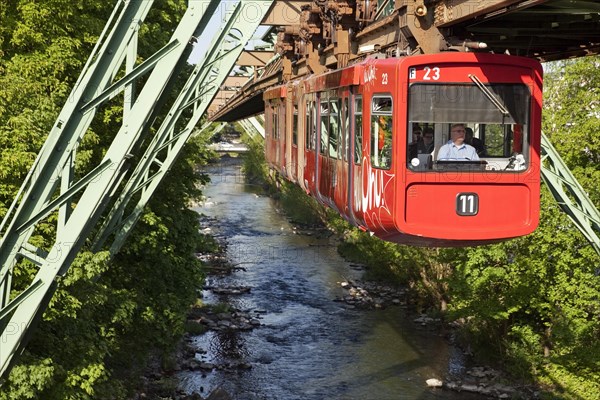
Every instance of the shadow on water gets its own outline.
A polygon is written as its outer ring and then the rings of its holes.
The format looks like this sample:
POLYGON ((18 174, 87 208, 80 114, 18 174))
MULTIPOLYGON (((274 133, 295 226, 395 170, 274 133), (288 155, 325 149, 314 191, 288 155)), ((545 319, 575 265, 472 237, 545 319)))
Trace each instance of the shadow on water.
POLYGON ((276 203, 271 199, 258 195, 244 184, 238 165, 229 163, 209 171, 213 182, 204 190, 208 200, 197 209, 217 223, 211 227, 224 237, 228 245, 227 258, 234 264, 243 264, 244 268, 228 276, 209 278, 209 286, 248 286, 252 291, 239 295, 219 295, 206 290, 204 300, 210 303, 225 302, 260 319, 261 326, 245 332, 210 331, 191 340, 197 351, 197 359, 218 366, 212 372, 183 371, 178 374, 181 389, 188 393, 207 393, 220 386, 238 400, 266 399, 301 400, 322 399, 424 399, 479 399, 483 397, 426 388, 425 381, 430 378, 443 378, 461 365, 460 353, 453 349, 440 334, 416 326, 399 306, 375 311, 355 310, 333 300, 346 294, 338 282, 349 279, 360 279, 361 272, 351 268, 325 239, 296 234, 285 218, 276 212, 276 203), (218 368, 240 362, 252 368, 218 368))

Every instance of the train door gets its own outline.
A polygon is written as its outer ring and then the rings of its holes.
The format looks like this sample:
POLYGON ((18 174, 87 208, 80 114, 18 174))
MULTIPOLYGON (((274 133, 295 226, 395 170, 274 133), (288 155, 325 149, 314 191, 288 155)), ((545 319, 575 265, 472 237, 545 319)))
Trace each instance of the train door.
POLYGON ((303 135, 305 124, 305 119, 300 116, 304 114, 304 98, 301 84, 296 84, 293 89, 292 120, 293 127, 292 128, 292 167, 294 179, 294 182, 302 187, 302 172, 300 168, 300 163, 304 158, 304 153, 302 150, 304 143, 304 135, 303 135))
POLYGON ((359 197, 355 190, 356 202, 362 211, 365 225, 371 231, 383 233, 390 225, 394 223, 393 219, 395 183, 396 176, 392 166, 399 161, 394 159, 394 133, 397 129, 393 116, 393 98, 391 93, 373 93, 363 109, 365 121, 362 125, 368 130, 364 130, 363 148, 367 153, 367 157, 363 156, 363 162, 360 169, 361 192, 359 197))
POLYGON ((268 162, 271 167, 276 168, 278 164, 277 144, 278 126, 278 115, 277 111, 278 109, 277 100, 270 100, 267 105, 266 112, 266 134, 265 143, 266 157, 268 162))
POLYGON ((330 133, 330 105, 328 92, 320 92, 318 98, 319 107, 317 145, 318 149, 317 156, 316 174, 317 186, 317 197, 322 204, 331 205, 329 200, 332 181, 331 171, 332 167, 329 157, 330 133))
POLYGON ((291 137, 289 141, 290 145, 290 153, 287 164, 289 179, 296 184, 298 181, 298 141, 299 123, 298 100, 299 96, 298 93, 298 87, 297 83, 292 89, 292 94, 291 115, 291 137))
POLYGON ((303 163, 301 167, 303 171, 303 180, 302 180, 304 189, 313 196, 317 196, 316 177, 317 147, 317 120, 318 116, 317 107, 317 99, 315 93, 307 93, 304 97, 304 106, 306 110, 305 119, 305 137, 303 151, 304 155, 303 163))
POLYGON ((348 172, 347 195, 347 203, 349 208, 348 217, 350 222, 357 226, 361 226, 364 224, 358 221, 363 221, 361 204, 362 192, 362 176, 363 150, 363 96, 359 92, 359 87, 355 86, 349 93, 348 111, 347 122, 350 134, 346 149, 347 159, 346 163, 348 172))
POLYGON ((337 174, 338 166, 338 158, 340 155, 341 117, 340 112, 341 104, 341 100, 336 90, 332 90, 327 92, 322 92, 320 98, 319 150, 318 173, 317 177, 319 192, 319 199, 324 203, 337 210, 337 206, 335 200, 335 193, 339 183, 337 174))
POLYGON ((286 138, 286 103, 285 98, 278 100, 277 105, 276 115, 277 123, 277 139, 276 144, 277 160, 276 158, 278 170, 287 176, 285 168, 286 164, 286 152, 285 148, 286 138))
POLYGON ((289 95, 285 100, 285 123, 286 121, 285 140, 283 141, 285 152, 282 168, 287 179, 295 183, 296 181, 296 168, 298 143, 298 101, 296 97, 295 86, 289 86, 287 91, 289 95))
POLYGON ((339 124, 338 147, 335 172, 334 193, 334 202, 342 217, 350 219, 350 203, 348 201, 348 189, 349 185, 348 178, 349 174, 348 153, 348 144, 350 140, 349 100, 349 90, 346 88, 339 90, 339 124))
POLYGON ((278 86, 274 88, 266 90, 263 97, 265 104, 265 156, 270 167, 281 171, 281 166, 282 154, 281 147, 283 140, 280 130, 282 130, 285 122, 282 117, 282 110, 283 106, 281 99, 285 97, 285 87, 278 86))
POLYGON ((297 158, 297 183, 304 191, 309 192, 308 186, 304 179, 305 165, 306 161, 305 158, 305 154, 307 143, 307 133, 309 117, 308 116, 308 107, 306 95, 303 92, 303 86, 299 84, 298 89, 298 119, 299 125, 298 124, 297 158))

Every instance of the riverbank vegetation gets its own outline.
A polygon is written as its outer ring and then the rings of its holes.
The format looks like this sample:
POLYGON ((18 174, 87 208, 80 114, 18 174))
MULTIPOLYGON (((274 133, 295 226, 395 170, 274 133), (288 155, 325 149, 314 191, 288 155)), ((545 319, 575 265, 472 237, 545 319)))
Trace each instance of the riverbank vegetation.
MULTIPOLYGON (((339 247, 340 252, 350 259, 367 265, 367 278, 391 281, 411 287, 415 304, 419 309, 440 315, 459 326, 457 333, 460 343, 480 361, 495 364, 512 373, 514 379, 539 385, 544 393, 541 397, 579 400, 600 398, 600 258, 552 197, 547 187, 542 185, 540 226, 533 234, 494 245, 457 249, 419 248, 388 243, 353 228, 303 195, 302 191, 284 182, 279 181, 281 196, 295 202, 285 208, 293 210, 297 219, 327 216, 326 222, 343 240, 339 247)), ((555 65, 546 73, 543 129, 596 205, 600 205, 600 190, 596 184, 600 178, 600 58, 588 57, 555 65)), ((245 171, 259 171, 259 167, 249 165, 245 171)))
MULTIPOLYGON (((200 195, 199 187, 206 177, 197 173, 197 166, 206 163, 209 154, 198 137, 191 141, 153 197, 123 248, 112 260, 106 251, 94 254, 86 250, 81 251, 68 272, 60 281, 58 288, 24 353, 0 391, 1 400, 30 399, 58 400, 71 399, 125 399, 138 382, 150 359, 167 362, 184 330, 185 318, 190 306, 195 300, 204 275, 195 254, 201 241, 197 214, 189 209, 189 204, 200 195)), ((0 218, 4 216, 57 117, 114 6, 114 2, 93 1, 77 2, 62 0, 19 1, 0 4, 0 218)), ((79 146, 76 173, 80 174, 102 157, 121 119, 122 109, 116 100, 92 125, 79 146)), ((154 6, 141 34, 140 47, 142 53, 158 38, 169 39, 171 26, 188 2, 176 0, 154 6)), ((18 287, 29 281, 36 270, 24 262, 15 268, 14 284, 18 287)), ((34 233, 31 242, 46 249, 54 227, 49 223, 34 233)))

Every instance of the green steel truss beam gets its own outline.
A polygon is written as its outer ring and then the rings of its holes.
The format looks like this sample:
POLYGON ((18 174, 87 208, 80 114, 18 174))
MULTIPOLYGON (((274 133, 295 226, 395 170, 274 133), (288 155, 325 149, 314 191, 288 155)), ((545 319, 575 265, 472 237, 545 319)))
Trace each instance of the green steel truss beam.
POLYGON ((66 240, 65 229, 72 216, 69 207, 72 196, 85 185, 73 184, 71 170, 74 160, 77 146, 93 119, 95 110, 85 113, 81 111, 81 105, 95 99, 116 75, 126 56, 127 44, 137 33, 139 21, 143 21, 153 3, 141 1, 117 4, 96 46, 39 154, 0 226, 0 231, 3 235, 0 245, 0 326, 2 332, 0 339, 0 371, 2 375, 9 370, 14 356, 19 352, 29 327, 43 310, 43 303, 52 287, 54 280, 64 269, 62 263, 55 263, 59 255, 68 254, 71 242, 66 240), (41 216, 45 216, 50 208, 58 205, 60 209, 57 236, 51 257, 27 243, 41 216), (31 284, 20 293, 12 293, 12 275, 14 266, 22 258, 33 261, 40 269, 31 284), (59 184, 61 194, 56 198, 55 193, 59 184), (37 256, 29 258, 29 253, 37 256))
MULTIPOLYGON (((23 348, 32 328, 43 313, 61 277, 65 274, 74 258, 114 197, 119 193, 129 167, 127 160, 143 152, 144 139, 161 106, 166 100, 192 49, 191 42, 194 38, 206 39, 203 34, 221 1, 215 0, 190 0, 186 11, 167 45, 136 67, 138 31, 153 4, 153 0, 118 0, 113 12, 103 32, 39 154, 0 226, 0 345, 0 376, 5 377, 23 348), (124 114, 122 124, 99 165, 78 181, 73 180, 73 170, 77 148, 102 103, 124 92, 124 114), (49 251, 37 248, 28 241, 40 222, 53 213, 57 213, 56 234, 49 251), (38 267, 36 275, 28 286, 21 290, 11 287, 14 265, 26 261, 38 267), (134 81, 145 74, 149 75, 138 96, 134 97, 134 81), (114 81, 124 66, 126 76, 114 81)), ((185 130, 169 148, 174 148, 180 139, 188 135, 185 130)))
POLYGON ((109 214, 95 240, 94 250, 100 250, 108 239, 112 238, 110 249, 111 253, 116 253, 121 247, 142 213, 144 208, 152 195, 173 164, 184 145, 189 138, 223 83, 258 26, 271 6, 272 1, 249 1, 241 0, 233 9, 225 24, 216 36, 202 61, 197 64, 154 138, 109 214), (186 123, 183 112, 191 107, 193 114, 186 123), (179 131, 175 127, 183 125, 183 129, 179 131), (129 205, 137 199, 137 203, 133 207, 129 205), (243 18, 254 14, 256 18, 243 18))
POLYGON ((589 198, 586 192, 578 182, 550 142, 548 138, 543 134, 542 137, 542 177, 557 202, 561 208, 569 217, 590 243, 597 253, 600 254, 600 239, 597 234, 600 230, 600 213, 589 198))
POLYGON ((257 135, 264 139, 265 135, 264 127, 255 116, 244 119, 239 121, 241 126, 252 139, 255 140, 257 135))

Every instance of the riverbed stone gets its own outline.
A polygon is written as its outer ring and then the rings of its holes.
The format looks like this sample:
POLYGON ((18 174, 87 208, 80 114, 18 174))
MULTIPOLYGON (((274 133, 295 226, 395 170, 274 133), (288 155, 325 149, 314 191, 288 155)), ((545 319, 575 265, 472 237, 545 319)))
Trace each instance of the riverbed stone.
POLYGON ((440 380, 435 378, 431 378, 426 380, 426 383, 428 387, 441 387, 443 386, 443 382, 440 380))

